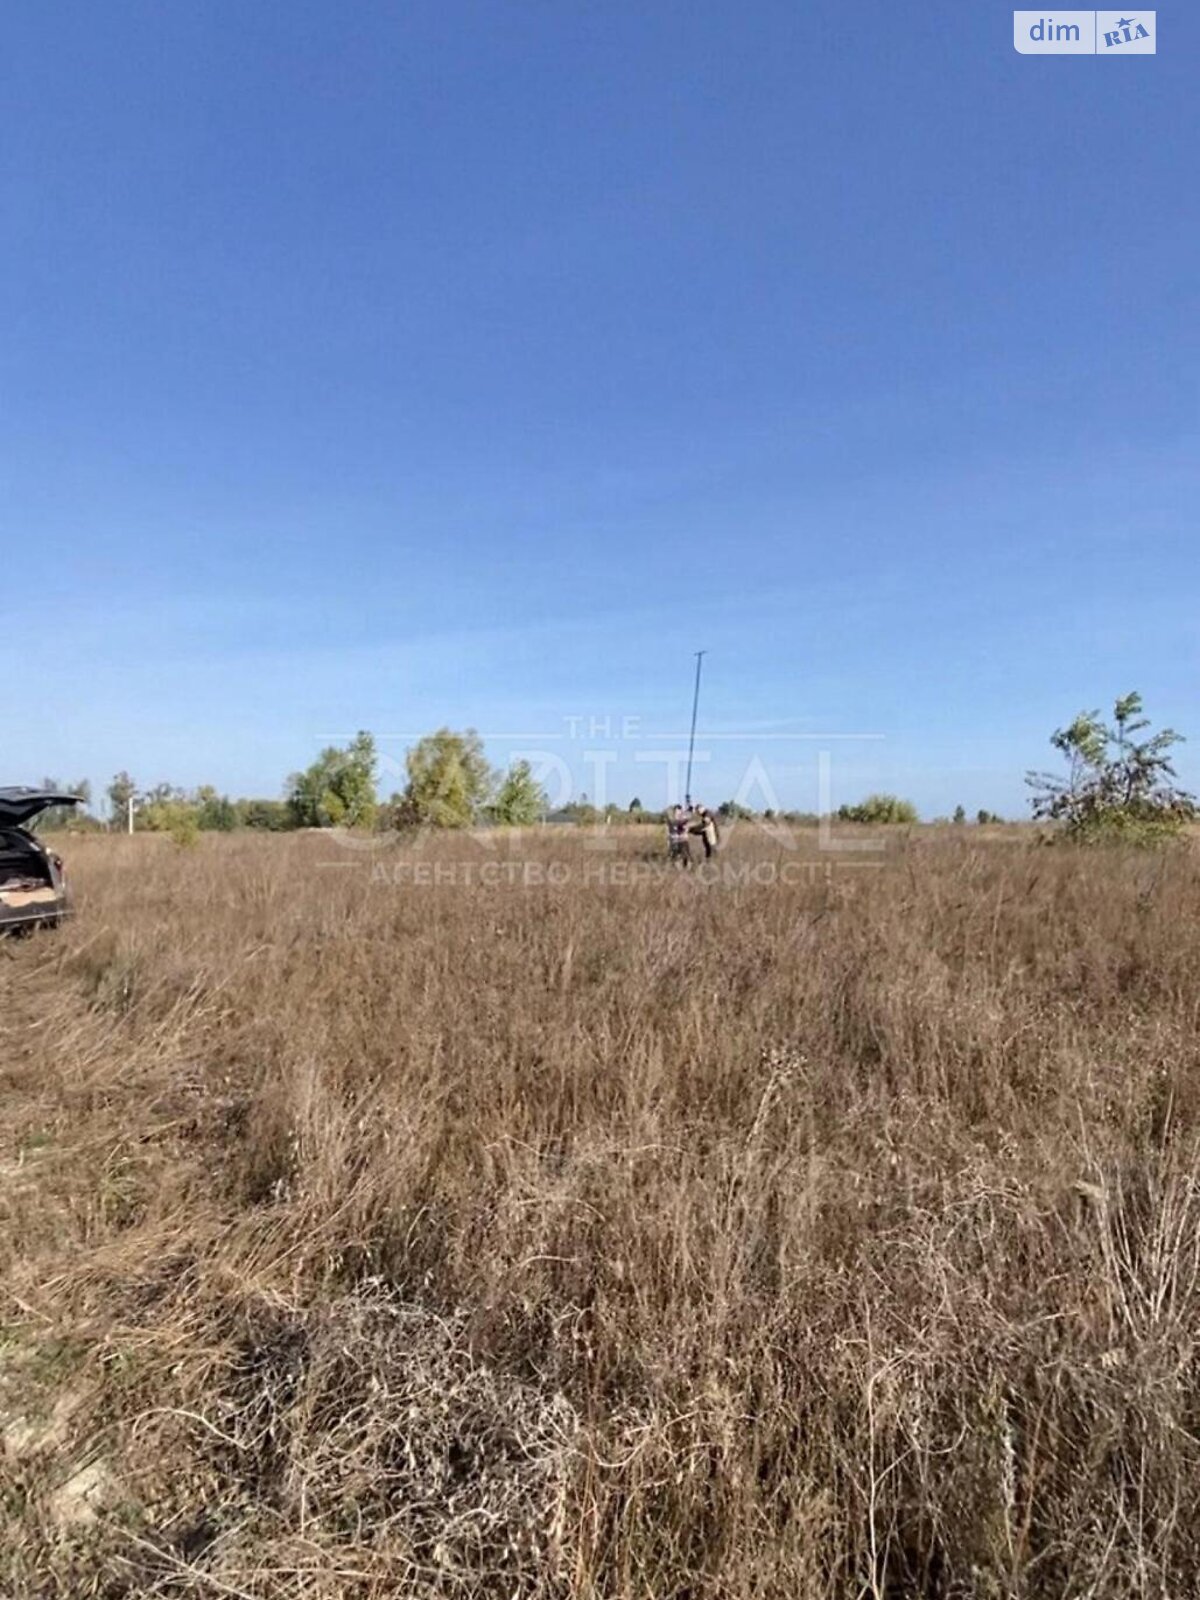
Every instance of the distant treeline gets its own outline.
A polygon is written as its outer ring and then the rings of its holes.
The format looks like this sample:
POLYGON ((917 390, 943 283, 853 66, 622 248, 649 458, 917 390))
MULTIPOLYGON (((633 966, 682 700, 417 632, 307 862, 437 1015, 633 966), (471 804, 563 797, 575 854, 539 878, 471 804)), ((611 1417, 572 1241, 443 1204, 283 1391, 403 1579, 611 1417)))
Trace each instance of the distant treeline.
MULTIPOLYGON (((132 814, 135 831, 172 832, 185 822, 195 831, 231 832, 243 828, 274 832, 286 831, 299 825, 286 799, 228 798, 207 785, 191 791, 161 783, 151 791, 137 795, 132 814)), ((123 831, 129 826, 128 799, 112 809, 106 823, 87 810, 91 796, 81 795, 81 807, 52 807, 38 819, 38 831, 123 831)), ((63 793, 79 793, 78 786, 45 784, 63 793)))
MULTIPOLYGON (((232 798, 208 784, 189 790, 165 782, 143 789, 126 770, 117 773, 106 787, 109 830, 163 832, 183 842, 203 832, 230 832, 241 829, 270 832, 329 827, 398 831, 419 826, 446 828, 497 825, 575 824, 580 826, 662 824, 667 812, 647 807, 636 797, 626 806, 594 804, 585 796, 554 809, 527 761, 517 759, 503 772, 489 766, 478 733, 443 728, 418 740, 406 755, 406 787, 383 800, 378 793, 378 761, 373 735, 361 731, 344 747, 326 747, 309 767, 288 777, 283 798, 232 798)), ((859 803, 838 808, 838 822, 877 825, 918 823, 918 811, 911 802, 890 794, 872 794, 859 803)), ((736 799, 726 799, 715 808, 723 823, 751 820, 813 827, 822 819, 813 810, 754 809, 736 799)), ((41 824, 47 828, 97 829, 106 826, 88 812, 92 793, 86 781, 67 786, 45 778, 44 787, 81 796, 81 808, 53 807, 41 824)), ((974 819, 979 824, 1001 821, 995 814, 981 809, 974 819)), ((960 805, 952 818, 934 819, 964 824, 967 815, 960 805)))
MULTIPOLYGON (((479 733, 442 728, 421 738, 405 753, 406 786, 383 802, 378 795, 378 765, 374 737, 362 730, 345 747, 326 747, 308 768, 289 777, 283 799, 229 798, 207 785, 188 791, 164 783, 143 792, 127 772, 118 772, 106 788, 110 828, 167 832, 182 843, 204 831, 228 832, 241 828, 275 832, 296 828, 345 827, 364 830, 402 830, 423 826, 451 829, 484 825, 528 826, 549 823, 596 825, 662 822, 666 812, 646 809, 637 797, 625 807, 590 804, 586 796, 553 810, 528 760, 515 760, 503 773, 490 767, 479 733)), ((1117 698, 1110 723, 1097 711, 1084 711, 1050 737, 1051 746, 1067 761, 1067 773, 1027 772, 1034 820, 1052 825, 1054 837, 1090 844, 1104 842, 1156 846, 1173 841, 1200 816, 1200 803, 1177 783, 1173 750, 1183 739, 1173 728, 1153 730, 1137 692, 1117 698)), ((853 825, 914 825, 920 820, 914 803, 885 792, 837 808, 837 821, 853 825)), ((89 814, 91 791, 87 780, 72 785, 45 778, 44 789, 78 796, 83 805, 52 807, 39 821, 43 828, 99 828, 105 825, 89 814)), ((725 822, 748 819, 810 827, 822 820, 815 812, 754 810, 733 798, 715 808, 725 822)), ((966 825, 969 815, 960 803, 950 817, 933 817, 934 824, 966 825)), ((999 814, 980 808, 973 819, 980 826, 1004 822, 999 814)))

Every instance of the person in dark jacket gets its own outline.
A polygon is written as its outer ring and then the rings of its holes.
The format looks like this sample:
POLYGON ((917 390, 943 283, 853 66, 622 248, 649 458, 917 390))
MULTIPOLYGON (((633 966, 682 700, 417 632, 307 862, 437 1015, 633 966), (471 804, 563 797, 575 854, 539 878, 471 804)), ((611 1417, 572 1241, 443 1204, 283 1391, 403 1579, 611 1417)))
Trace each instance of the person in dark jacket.
POLYGON ((667 827, 668 835, 668 857, 671 862, 686 867, 691 866, 691 850, 689 838, 690 819, 688 813, 682 805, 677 805, 668 815, 667 827))

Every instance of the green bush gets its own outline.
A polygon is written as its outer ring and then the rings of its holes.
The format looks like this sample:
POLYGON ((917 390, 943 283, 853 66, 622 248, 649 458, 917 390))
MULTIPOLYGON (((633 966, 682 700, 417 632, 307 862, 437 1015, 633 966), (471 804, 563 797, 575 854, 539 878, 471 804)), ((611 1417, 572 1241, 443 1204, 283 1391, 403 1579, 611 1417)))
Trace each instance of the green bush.
POLYGON ((152 802, 142 807, 138 814, 138 828, 153 832, 166 833, 177 845, 190 846, 197 842, 200 829, 198 808, 187 800, 174 798, 152 802))
POLYGON ((294 826, 291 810, 286 802, 278 800, 248 798, 237 800, 234 804, 236 825, 244 828, 275 832, 285 831, 294 826))
POLYGON ((857 805, 843 805, 837 812, 839 820, 876 825, 887 824, 914 824, 919 820, 917 809, 913 803, 889 794, 872 794, 857 805))
POLYGON ((1056 774, 1031 772, 1025 781, 1035 790, 1031 803, 1035 819, 1060 824, 1059 836, 1077 843, 1159 845, 1176 837, 1197 812, 1194 797, 1177 787, 1170 751, 1183 737, 1169 728, 1139 740, 1136 736, 1150 728, 1139 694, 1133 692, 1116 700, 1112 725, 1103 722, 1098 711, 1080 712, 1069 726, 1052 734, 1051 743, 1069 763, 1066 778, 1056 774))

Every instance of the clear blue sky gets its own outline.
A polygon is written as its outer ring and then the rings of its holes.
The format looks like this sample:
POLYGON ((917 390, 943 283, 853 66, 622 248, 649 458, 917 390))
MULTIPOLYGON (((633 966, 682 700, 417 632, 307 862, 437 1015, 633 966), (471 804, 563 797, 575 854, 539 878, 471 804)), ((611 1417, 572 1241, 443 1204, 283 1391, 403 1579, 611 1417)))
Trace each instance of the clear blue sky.
MULTIPOLYGON (((979 0, 909 4, 688 0, 288 0, 50 0, 7 8, 3 65, 0 505, 11 594, 2 633, 4 782, 134 775, 270 795, 328 739, 366 726, 389 736, 472 723, 489 734, 565 732, 565 717, 639 717, 646 745, 687 725, 692 649, 709 648, 703 730, 752 733, 782 804, 814 805, 816 740, 781 735, 872 732, 881 739, 835 745, 835 801, 887 786, 935 814, 956 804, 1023 811, 1022 770, 1045 762, 1051 728, 1136 686, 1155 716, 1193 734, 1180 770, 1200 785, 1198 343, 1200 19, 1194 6, 1159 9, 1159 55, 1125 60, 1017 56, 1010 8, 979 0)), ((618 740, 609 792, 660 804, 663 779, 618 740)), ((754 741, 705 745, 704 798, 733 793, 754 741)), ((593 789, 579 763, 587 738, 563 748, 579 787, 593 789)))

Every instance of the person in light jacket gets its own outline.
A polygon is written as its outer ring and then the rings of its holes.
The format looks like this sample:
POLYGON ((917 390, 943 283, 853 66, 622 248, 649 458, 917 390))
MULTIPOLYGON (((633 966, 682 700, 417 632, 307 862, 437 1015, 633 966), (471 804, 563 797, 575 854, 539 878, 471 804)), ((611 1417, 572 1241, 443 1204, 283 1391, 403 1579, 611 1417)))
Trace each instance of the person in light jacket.
POLYGON ((702 841, 706 860, 711 859, 719 846, 719 832, 715 816, 706 806, 697 805, 694 810, 694 820, 692 824, 692 831, 698 834, 702 841))

